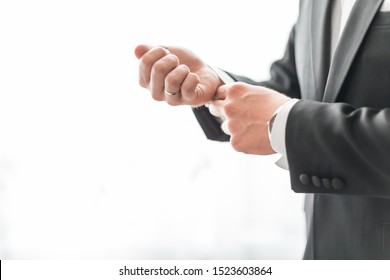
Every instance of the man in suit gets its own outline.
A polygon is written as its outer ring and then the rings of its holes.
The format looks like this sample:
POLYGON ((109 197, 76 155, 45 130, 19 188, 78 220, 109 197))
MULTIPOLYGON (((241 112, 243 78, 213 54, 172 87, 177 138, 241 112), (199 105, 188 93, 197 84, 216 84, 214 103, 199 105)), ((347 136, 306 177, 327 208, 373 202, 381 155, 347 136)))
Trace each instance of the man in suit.
POLYGON ((134 52, 140 60, 140 85, 149 89, 154 99, 174 105, 191 105, 198 120, 209 139, 229 142, 239 152, 263 155, 277 152, 283 155, 290 172, 292 190, 299 193, 307 193, 306 210, 308 229, 308 238, 304 259, 390 259, 390 24, 389 1, 379 0, 301 0, 299 17, 291 32, 284 57, 271 66, 271 80, 259 83, 227 72, 215 71, 193 53, 183 48, 138 46, 134 52), (236 82, 228 84, 223 82, 230 79, 236 82))

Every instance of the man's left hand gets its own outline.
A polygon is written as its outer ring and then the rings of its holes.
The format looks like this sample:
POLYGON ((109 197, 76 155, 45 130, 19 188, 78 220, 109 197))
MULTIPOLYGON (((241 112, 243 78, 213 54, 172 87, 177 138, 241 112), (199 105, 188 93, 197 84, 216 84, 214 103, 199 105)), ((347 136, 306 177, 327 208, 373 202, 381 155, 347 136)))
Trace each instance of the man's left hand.
POLYGON ((268 129, 268 123, 277 109, 291 99, 282 94, 264 87, 251 85, 239 82, 228 85, 224 85, 218 88, 215 100, 211 103, 209 108, 212 115, 223 118, 222 128, 225 133, 231 135, 230 143, 235 150, 243 153, 265 155, 275 153, 270 144, 268 129))

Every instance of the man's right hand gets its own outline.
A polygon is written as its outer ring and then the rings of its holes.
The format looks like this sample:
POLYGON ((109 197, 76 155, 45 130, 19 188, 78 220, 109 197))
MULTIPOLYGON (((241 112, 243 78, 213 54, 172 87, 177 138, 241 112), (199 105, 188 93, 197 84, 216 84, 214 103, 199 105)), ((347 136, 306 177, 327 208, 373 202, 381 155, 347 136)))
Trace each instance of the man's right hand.
POLYGON ((212 69, 193 53, 187 49, 176 47, 153 47, 146 45, 140 45, 135 48, 135 55, 140 60, 139 71, 139 82, 141 86, 149 90, 154 99, 160 101, 165 101, 171 105, 183 105, 200 106, 213 100, 218 87, 222 84, 218 76, 212 69))

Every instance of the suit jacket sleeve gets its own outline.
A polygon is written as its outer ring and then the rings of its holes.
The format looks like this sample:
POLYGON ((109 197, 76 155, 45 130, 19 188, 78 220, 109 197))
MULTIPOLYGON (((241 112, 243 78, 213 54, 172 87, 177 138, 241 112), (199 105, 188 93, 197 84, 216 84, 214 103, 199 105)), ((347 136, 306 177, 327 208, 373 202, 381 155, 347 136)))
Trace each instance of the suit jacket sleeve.
MULTIPOLYGON (((295 28, 293 28, 290 34, 285 52, 283 58, 273 63, 270 70, 271 77, 269 81, 257 82, 246 77, 237 75, 227 72, 236 82, 245 82, 254 85, 264 86, 283 93, 293 98, 300 98, 300 93, 298 80, 295 65, 295 52, 294 48, 295 28)), ((225 134, 220 128, 220 124, 216 118, 211 115, 207 107, 201 106, 192 109, 207 138, 211 140, 222 141, 229 141, 230 136, 225 134)))
POLYGON ((305 100, 301 100, 292 108, 287 122, 286 133, 286 145, 290 171, 290 175, 293 191, 301 193, 330 193, 384 197, 390 197, 390 109, 373 109, 365 107, 357 109, 344 103, 335 103, 331 104, 305 100))

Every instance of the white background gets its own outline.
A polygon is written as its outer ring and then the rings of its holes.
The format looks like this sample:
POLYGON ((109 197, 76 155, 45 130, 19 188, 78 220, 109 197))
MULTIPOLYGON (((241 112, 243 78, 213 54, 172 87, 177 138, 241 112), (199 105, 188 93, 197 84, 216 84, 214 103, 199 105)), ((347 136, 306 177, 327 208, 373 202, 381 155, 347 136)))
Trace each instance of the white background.
POLYGON ((260 80, 268 78, 269 63, 282 56, 289 32, 297 17, 298 0, 251 0, 143 1, 97 0, 37 1, 1 0, 0 5, 0 258, 15 259, 301 259, 304 247, 304 230, 303 197, 292 192, 289 185, 289 173, 273 165, 278 156, 263 157, 238 154, 226 143, 214 143, 206 140, 190 109, 186 107, 172 107, 152 100, 148 92, 138 86, 138 63, 132 52, 136 45, 142 43, 185 46, 192 49, 209 64, 260 80))

